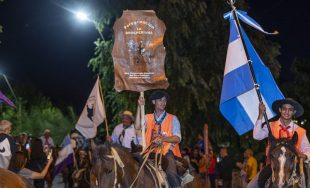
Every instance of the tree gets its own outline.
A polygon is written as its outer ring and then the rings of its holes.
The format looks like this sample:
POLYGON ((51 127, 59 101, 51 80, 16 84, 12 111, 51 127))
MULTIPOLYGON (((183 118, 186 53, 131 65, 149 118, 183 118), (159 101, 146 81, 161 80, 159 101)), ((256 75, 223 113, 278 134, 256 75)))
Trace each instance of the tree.
MULTIPOLYGON (((103 14, 98 14, 98 20, 106 31, 111 31, 113 21, 116 17, 120 17, 122 10, 131 9, 150 9, 154 10, 159 18, 163 20, 166 25, 167 29, 164 40, 167 54, 166 57, 166 73, 170 83, 168 91, 172 99, 168 104, 168 111, 177 115, 181 122, 185 143, 189 143, 193 141, 198 132, 202 131, 204 122, 208 122, 210 126, 210 137, 213 142, 218 143, 229 141, 236 147, 242 146, 240 139, 250 136, 246 135, 240 138, 236 135, 234 130, 222 116, 219 112, 219 102, 229 33, 229 25, 227 21, 222 18, 223 14, 231 9, 224 1, 182 0, 164 0, 166 1, 155 0, 151 1, 145 0, 110 1, 106 0, 100 2, 103 14)), ((128 92, 116 93, 113 89, 114 78, 113 65, 111 54, 113 43, 113 39, 104 41, 99 38, 95 43, 96 45, 94 57, 90 60, 89 65, 92 69, 100 74, 103 82, 107 104, 110 114, 118 114, 125 109, 135 109, 138 94, 128 92)), ((245 25, 245 29, 261 57, 277 78, 279 74, 280 66, 276 58, 280 53, 278 44, 266 40, 264 36, 256 31, 249 30, 245 25)), ((240 8, 247 7, 247 5, 239 0, 236 6, 240 8)), ((150 112, 150 106, 146 106, 146 112, 150 112)), ((151 93, 147 90, 146 97, 151 93)))
POLYGON ((305 126, 309 125, 309 121, 307 121, 307 117, 309 117, 310 113, 309 111, 310 107, 310 98, 309 94, 310 90, 310 78, 309 74, 310 70, 310 60, 308 59, 298 57, 293 60, 293 62, 291 68, 292 76, 288 81, 281 84, 281 88, 283 88, 284 95, 293 98, 298 101, 302 104, 305 110, 305 111, 304 115, 300 118, 299 117, 299 122, 303 121, 305 122, 304 126, 305 126))
POLYGON ((39 94, 36 100, 28 101, 22 98, 18 98, 18 101, 14 101, 16 105, 16 108, 9 107, 5 104, 1 103, 0 108, 1 113, 0 115, 0 119, 7 119, 13 123, 13 128, 12 135, 17 135, 22 132, 27 132, 33 136, 38 137, 43 134, 44 129, 50 129, 55 143, 60 144, 66 134, 68 134, 73 127, 76 120, 71 119, 73 113, 72 108, 68 107, 68 114, 70 115, 65 115, 60 109, 52 105, 52 103, 45 97, 44 97, 39 94))

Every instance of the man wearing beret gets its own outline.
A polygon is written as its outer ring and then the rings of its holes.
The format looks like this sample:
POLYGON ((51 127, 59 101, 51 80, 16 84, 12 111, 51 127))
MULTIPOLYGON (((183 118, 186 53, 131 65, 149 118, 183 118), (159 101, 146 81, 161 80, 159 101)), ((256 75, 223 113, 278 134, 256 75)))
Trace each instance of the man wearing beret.
MULTIPOLYGON (((298 140, 296 146, 297 150, 300 151, 299 156, 300 157, 306 160, 310 160, 310 146, 309 141, 306 135, 306 130, 294 123, 293 119, 299 117, 303 115, 304 111, 303 107, 296 101, 290 98, 274 101, 272 105, 272 110, 280 116, 278 120, 270 123, 270 127, 272 134, 275 138, 292 138, 293 134, 296 132, 298 136, 298 140)), ((262 119, 266 108, 264 104, 260 102, 259 107, 259 115, 256 123, 253 130, 253 138, 257 140, 262 140, 268 137, 269 132, 266 125, 262 127, 262 119)), ((267 165, 262 171, 259 176, 258 181, 258 187, 265 187, 265 181, 270 177, 272 173, 269 160, 267 161, 267 165)), ((268 160, 268 151, 269 143, 266 150, 266 154, 268 160)))
MULTIPOLYGON (((150 99, 154 107, 154 112, 150 114, 145 114, 145 121, 146 131, 145 136, 146 142, 146 146, 148 146, 152 143, 162 145, 162 149, 155 151, 158 153, 162 153, 167 162, 167 168, 166 170, 167 178, 171 188, 181 187, 181 180, 177 173, 175 157, 181 157, 179 146, 181 140, 181 136, 180 123, 176 116, 166 112, 165 109, 169 96, 166 92, 159 90, 152 92, 150 99)), ((145 103, 144 99, 140 97, 138 101, 139 107, 145 103)))

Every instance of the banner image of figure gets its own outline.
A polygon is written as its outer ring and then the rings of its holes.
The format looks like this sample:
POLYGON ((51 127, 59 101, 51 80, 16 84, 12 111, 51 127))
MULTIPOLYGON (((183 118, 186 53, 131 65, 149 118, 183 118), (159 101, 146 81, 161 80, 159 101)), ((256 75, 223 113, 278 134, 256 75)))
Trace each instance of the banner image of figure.
POLYGON ((105 109, 103 105, 103 101, 100 94, 100 85, 99 87, 100 82, 99 77, 98 77, 94 87, 91 92, 90 96, 88 98, 85 106, 82 112, 76 125, 76 128, 84 137, 89 138, 94 138, 96 135, 97 131, 97 127, 105 120, 106 116, 105 109))
POLYGON ((115 23, 113 28, 114 30, 115 39, 112 53, 114 65, 115 79, 115 84, 114 88, 119 92, 125 90, 135 91, 140 92, 155 88, 158 89, 166 89, 169 85, 168 81, 165 74, 164 65, 166 52, 163 43, 164 34, 166 29, 165 25, 162 21, 158 19, 154 11, 150 10, 125 10, 120 18, 115 23))

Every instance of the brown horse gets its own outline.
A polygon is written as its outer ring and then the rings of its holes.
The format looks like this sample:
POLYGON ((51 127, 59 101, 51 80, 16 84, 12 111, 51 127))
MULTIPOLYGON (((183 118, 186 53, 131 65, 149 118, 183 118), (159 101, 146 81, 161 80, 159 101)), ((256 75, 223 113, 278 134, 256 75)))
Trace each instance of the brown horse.
POLYGON ((28 181, 24 178, 8 170, 0 168, 0 188, 33 188, 33 187, 29 181, 28 181))
POLYGON ((295 145, 298 139, 296 131, 291 139, 283 138, 276 139, 272 134, 269 134, 269 138, 270 146, 269 153, 271 164, 272 171, 272 175, 265 184, 265 188, 288 188, 292 187, 299 188, 306 188, 304 178, 298 174, 297 167, 298 158, 298 154, 295 145))
MULTIPOLYGON (((153 172, 151 172, 145 165, 141 170, 138 177, 138 172, 140 168, 140 164, 132 157, 132 154, 125 149, 116 145, 102 144, 97 146, 92 143, 92 164, 93 166, 91 172, 91 187, 107 188, 116 187, 127 188, 131 186, 136 188, 155 187, 160 187, 160 186, 153 172), (133 185, 133 182, 137 176, 137 179, 133 185)), ((197 188, 201 187, 200 182, 196 182, 200 178, 196 176, 193 182, 187 184, 186 187, 193 187, 197 188)))

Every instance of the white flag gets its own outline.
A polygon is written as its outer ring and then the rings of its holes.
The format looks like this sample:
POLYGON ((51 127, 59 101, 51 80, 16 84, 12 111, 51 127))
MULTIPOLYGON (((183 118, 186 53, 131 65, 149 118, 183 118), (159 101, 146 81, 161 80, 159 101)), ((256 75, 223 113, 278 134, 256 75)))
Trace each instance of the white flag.
POLYGON ((94 87, 93 88, 84 108, 82 112, 76 125, 76 128, 84 137, 89 138, 93 138, 96 136, 97 130, 98 125, 99 125, 105 120, 106 116, 104 105, 100 95, 100 88, 99 86, 100 82, 99 77, 98 77, 94 87))

